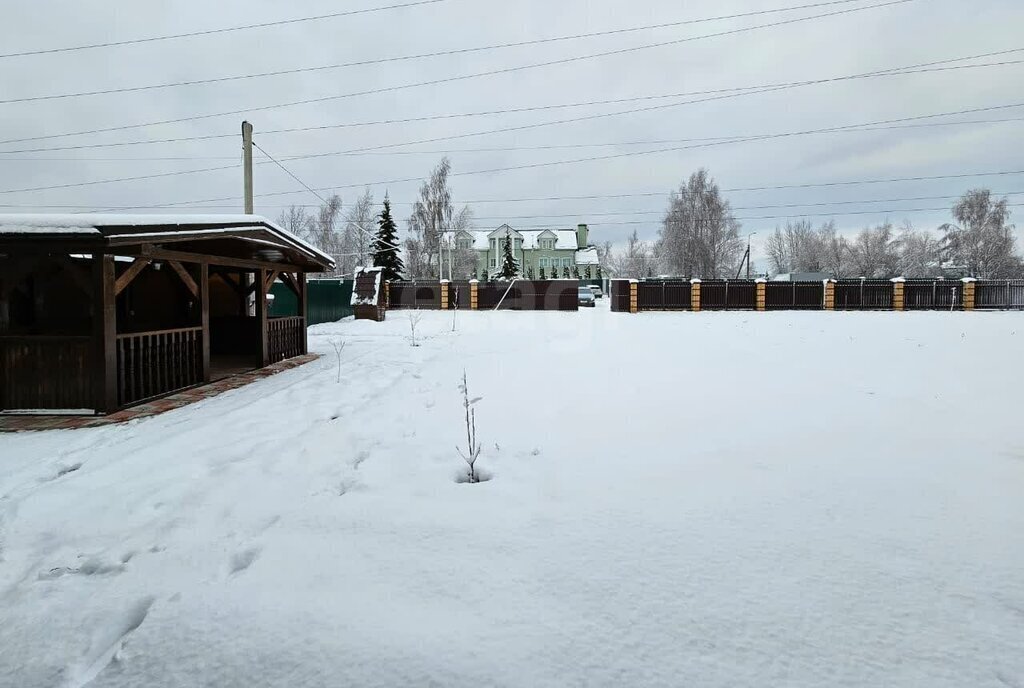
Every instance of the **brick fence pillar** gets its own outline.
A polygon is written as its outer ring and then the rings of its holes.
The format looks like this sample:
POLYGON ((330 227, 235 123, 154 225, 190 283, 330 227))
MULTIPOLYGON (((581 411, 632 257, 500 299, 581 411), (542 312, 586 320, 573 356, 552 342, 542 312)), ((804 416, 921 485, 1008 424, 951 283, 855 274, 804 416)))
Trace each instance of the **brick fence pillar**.
POLYGON ((384 297, 383 304, 384 308, 390 308, 390 281, 386 281, 384 284, 384 297))
POLYGON ((893 310, 898 311, 903 311, 905 308, 905 293, 904 289, 905 285, 905 279, 901 277, 891 279, 893 287, 892 298, 893 310))
POLYGON ((449 280, 440 280, 440 310, 449 310, 449 280))
POLYGON ((629 313, 638 313, 638 280, 629 280, 629 294, 630 300, 629 313))
POLYGON ((701 280, 696 278, 691 280, 691 311, 698 312, 701 310, 701 280))
POLYGON ((766 280, 762 279, 755 280, 756 294, 756 311, 766 311, 766 280))
POLYGON ((835 310, 835 280, 824 280, 824 293, 823 306, 824 310, 835 310))
POLYGON ((478 288, 479 284, 478 280, 470 280, 470 302, 469 306, 471 310, 478 310, 478 288))
POLYGON ((962 293, 963 309, 966 311, 971 311, 975 309, 975 284, 976 280, 973 278, 964 278, 962 281, 962 293))

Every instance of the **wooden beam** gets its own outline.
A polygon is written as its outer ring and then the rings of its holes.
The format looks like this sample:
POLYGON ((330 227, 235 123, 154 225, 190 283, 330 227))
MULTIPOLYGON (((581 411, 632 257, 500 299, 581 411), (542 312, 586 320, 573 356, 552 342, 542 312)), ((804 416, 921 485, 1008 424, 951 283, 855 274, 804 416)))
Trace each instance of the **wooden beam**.
POLYGON ((302 322, 301 339, 301 352, 304 354, 308 353, 308 320, 307 316, 308 306, 308 285, 306 281, 305 273, 299 272, 294 277, 294 287, 297 291, 298 307, 298 314, 303 318, 302 322))
POLYGON ((279 277, 285 285, 289 287, 292 292, 298 297, 301 296, 297 282, 296 275, 301 273, 294 274, 287 272, 282 272, 279 277))
POLYGON ((120 294, 124 289, 128 287, 131 283, 151 261, 143 258, 136 258, 133 262, 125 271, 121 276, 116 279, 114 288, 115 296, 120 294))
POLYGON ((258 348, 260 367, 264 367, 270 364, 270 357, 268 335, 268 314, 266 292, 267 271, 260 269, 255 271, 254 285, 256 289, 255 300, 255 314, 258 324, 259 337, 258 348))
POLYGON ((114 293, 115 277, 115 265, 113 256, 98 254, 93 257, 93 339, 94 361, 93 365, 95 410, 101 413, 110 413, 118 408, 116 334, 116 298, 114 293))
POLYGON ((200 321, 202 329, 202 353, 201 357, 202 375, 203 382, 210 382, 210 322, 209 299, 209 266, 201 263, 199 284, 200 290, 200 321))
POLYGON ((269 293, 273 284, 278 277, 278 271, 271 270, 268 273, 264 287, 264 292, 269 293))
POLYGON ((173 260, 168 260, 167 262, 177 274, 194 298, 199 298, 199 288, 195 281, 192 277, 180 262, 173 260))
POLYGON ((155 260, 174 260, 185 263, 196 263, 238 268, 252 270, 257 269, 297 271, 310 269, 287 263, 278 263, 270 261, 249 260, 232 258, 180 251, 174 251, 160 248, 151 244, 145 244, 138 246, 131 246, 117 249, 117 255, 143 256, 155 260))

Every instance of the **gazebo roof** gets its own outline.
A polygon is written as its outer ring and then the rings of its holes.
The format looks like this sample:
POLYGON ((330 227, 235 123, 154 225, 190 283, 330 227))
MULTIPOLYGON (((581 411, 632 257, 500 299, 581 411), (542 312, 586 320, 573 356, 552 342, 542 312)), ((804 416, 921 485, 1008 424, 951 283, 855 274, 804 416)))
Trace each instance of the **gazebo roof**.
POLYGON ((263 217, 255 215, 141 214, 41 214, 0 214, 0 246, 33 244, 56 245, 73 245, 84 250, 101 246, 109 253, 119 248, 130 253, 144 252, 144 246, 211 257, 292 265, 314 273, 334 268, 333 258, 263 217))

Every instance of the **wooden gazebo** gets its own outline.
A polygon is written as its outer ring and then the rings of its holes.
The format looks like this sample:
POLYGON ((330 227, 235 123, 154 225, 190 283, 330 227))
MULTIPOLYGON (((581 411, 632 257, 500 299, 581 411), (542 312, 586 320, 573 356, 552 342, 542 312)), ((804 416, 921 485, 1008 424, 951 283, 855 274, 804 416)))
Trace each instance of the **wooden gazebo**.
POLYGON ((0 215, 0 411, 82 410, 106 413, 235 373, 306 353, 306 273, 333 269, 332 258, 263 218, 250 215, 0 215), (296 293, 297 311, 285 317, 268 318, 268 291, 279 280, 296 293))

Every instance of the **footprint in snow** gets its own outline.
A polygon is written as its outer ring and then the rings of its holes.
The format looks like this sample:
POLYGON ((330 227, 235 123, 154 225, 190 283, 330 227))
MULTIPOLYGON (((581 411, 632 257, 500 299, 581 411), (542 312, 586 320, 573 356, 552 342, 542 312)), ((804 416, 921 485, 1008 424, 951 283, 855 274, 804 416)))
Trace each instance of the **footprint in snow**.
POLYGON ((229 565, 229 575, 236 575, 248 569, 258 557, 261 552, 261 547, 253 547, 237 552, 232 556, 229 565))
POLYGON ((151 595, 137 601, 117 618, 106 624, 96 628, 89 646, 78 662, 68 666, 64 671, 64 680, 61 684, 63 688, 82 688, 92 682, 108 665, 119 660, 119 656, 129 636, 140 627, 145 620, 155 600, 151 595))

